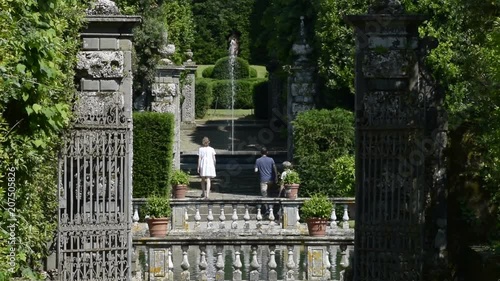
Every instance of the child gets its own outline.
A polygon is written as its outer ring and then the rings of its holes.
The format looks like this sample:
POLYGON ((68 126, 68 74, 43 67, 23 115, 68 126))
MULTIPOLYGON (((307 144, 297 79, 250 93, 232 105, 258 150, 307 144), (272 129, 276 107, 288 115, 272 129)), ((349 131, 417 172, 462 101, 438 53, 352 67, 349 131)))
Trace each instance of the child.
POLYGON ((281 184, 280 186, 279 197, 287 197, 286 195, 286 191, 284 187, 284 179, 287 173, 291 171, 292 167, 292 165, 289 161, 285 161, 282 163, 284 170, 281 174, 280 178, 281 184))

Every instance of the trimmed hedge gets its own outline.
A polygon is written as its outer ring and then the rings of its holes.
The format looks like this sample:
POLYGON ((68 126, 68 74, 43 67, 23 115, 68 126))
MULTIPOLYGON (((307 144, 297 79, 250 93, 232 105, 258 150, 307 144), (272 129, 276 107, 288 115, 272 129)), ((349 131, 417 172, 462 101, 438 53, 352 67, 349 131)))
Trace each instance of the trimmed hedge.
POLYGON ((205 78, 211 78, 213 74, 214 66, 210 66, 206 68, 202 71, 202 77, 205 78))
MULTIPOLYGON (((213 70, 212 74, 212 78, 217 79, 230 79, 229 56, 218 59, 215 64, 213 70)), ((244 79, 250 77, 250 73, 249 67, 250 69, 249 62, 239 57, 236 57, 234 68, 234 79, 244 79)))
POLYGON ((250 78, 257 78, 258 74, 257 70, 253 67, 250 66, 249 69, 249 74, 250 78))
POLYGON ((301 196, 307 197, 317 193, 324 193, 331 197, 338 196, 346 196, 347 189, 340 190, 334 187, 334 183, 338 182, 334 167, 337 165, 336 159, 344 155, 351 155, 354 151, 354 118, 352 112, 342 109, 329 110, 323 109, 321 110, 311 110, 300 113, 292 124, 294 129, 293 135, 294 145, 294 161, 298 164, 297 167, 301 177, 301 196))
POLYGON ((195 90, 196 90, 195 99, 195 117, 199 119, 203 118, 206 114, 212 103, 213 100, 212 87, 209 79, 196 79, 195 90))
POLYGON ((165 196, 170 196, 170 185, 168 181, 172 170, 174 133, 174 115, 170 113, 144 112, 134 112, 133 117, 134 126, 133 133, 133 197, 138 198, 143 198, 155 194, 165 196))
POLYGON ((267 80, 265 80, 254 84, 253 91, 253 95, 254 113, 255 117, 261 119, 266 119, 269 117, 268 114, 270 105, 268 101, 269 99, 269 92, 268 90, 269 84, 267 80))
MULTIPOLYGON (((263 81, 267 81, 264 79, 247 79, 243 80, 234 80, 235 90, 234 109, 249 109, 254 108, 253 99, 253 94, 255 86, 263 81)), ((212 108, 216 108, 220 109, 222 108, 227 109, 231 108, 231 102, 232 88, 230 80, 216 80, 212 82, 212 90, 214 98, 212 105, 212 108)))

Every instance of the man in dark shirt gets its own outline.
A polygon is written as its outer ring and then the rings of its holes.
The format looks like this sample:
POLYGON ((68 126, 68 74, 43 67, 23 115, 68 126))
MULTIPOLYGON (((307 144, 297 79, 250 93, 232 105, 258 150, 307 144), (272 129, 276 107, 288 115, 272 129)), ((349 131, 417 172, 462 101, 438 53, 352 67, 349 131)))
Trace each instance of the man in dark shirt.
POLYGON ((260 185, 261 195, 264 197, 268 197, 268 193, 269 189, 271 189, 274 184, 278 182, 277 175, 277 169, 273 158, 267 156, 267 149, 264 147, 262 147, 261 152, 261 157, 256 160, 255 167, 255 172, 259 172, 260 176, 260 185))

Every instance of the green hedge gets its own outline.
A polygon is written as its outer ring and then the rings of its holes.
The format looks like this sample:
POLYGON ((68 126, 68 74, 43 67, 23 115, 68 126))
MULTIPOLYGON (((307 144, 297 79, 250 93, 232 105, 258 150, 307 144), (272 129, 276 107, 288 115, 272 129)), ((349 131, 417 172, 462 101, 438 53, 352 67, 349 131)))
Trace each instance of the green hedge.
POLYGON ((203 118, 206 114, 212 103, 213 99, 212 88, 210 80, 201 78, 203 79, 196 79, 195 90, 196 91, 195 98, 195 117, 199 119, 203 118))
POLYGON ((323 109, 321 110, 311 110, 300 113, 293 123, 294 130, 293 134, 294 144, 294 161, 298 164, 297 168, 300 174, 302 182, 301 187, 301 196, 310 196, 315 193, 320 192, 332 196, 347 196, 350 191, 343 188, 335 188, 334 183, 340 181, 336 177, 345 175, 337 175, 335 168, 340 165, 335 160, 345 155, 352 155, 354 151, 354 120, 353 113, 349 111, 341 109, 328 110, 323 109))
POLYGON ((255 68, 250 66, 249 70, 249 74, 250 78, 256 78, 258 77, 258 73, 256 69, 255 68))
POLYGON ((215 66, 210 66, 206 68, 202 71, 202 77, 205 78, 212 78, 214 67, 215 66))
POLYGON ((269 95, 268 86, 269 84, 267 80, 265 80, 254 84, 253 91, 254 114, 256 118, 262 119, 266 119, 269 117, 268 114, 270 105, 268 101, 269 99, 269 95))
MULTIPOLYGON (((234 109, 249 109, 254 108, 253 97, 254 87, 260 83, 267 80, 263 79, 242 79, 234 81, 235 91, 234 109)), ((212 108, 225 109, 231 108, 231 104, 232 86, 230 80, 213 80, 212 83, 212 90, 214 98, 212 105, 212 108)))
MULTIPOLYGON (((212 78, 217 79, 230 79, 229 57, 224 57, 216 61, 214 66, 212 74, 212 78)), ((234 68, 234 79, 244 79, 250 77, 250 72, 249 67, 250 69, 249 62, 239 57, 236 57, 234 68)))
POLYGON ((133 197, 138 198, 143 198, 153 194, 170 196, 170 186, 168 182, 169 177, 172 170, 173 150, 174 122, 175 118, 173 114, 169 113, 143 112, 135 112, 133 115, 134 128, 133 133, 133 197))

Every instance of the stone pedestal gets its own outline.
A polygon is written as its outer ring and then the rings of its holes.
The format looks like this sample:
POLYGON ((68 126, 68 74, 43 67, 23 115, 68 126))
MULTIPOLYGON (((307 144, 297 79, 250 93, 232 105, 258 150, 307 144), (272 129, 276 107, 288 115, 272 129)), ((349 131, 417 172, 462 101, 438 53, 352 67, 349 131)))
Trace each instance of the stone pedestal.
POLYGON ((364 15, 350 16, 345 19, 356 28, 356 196, 356 223, 355 252, 353 273, 355 281, 384 280, 431 280, 424 277, 426 260, 436 261, 437 251, 431 247, 436 231, 433 221, 444 215, 436 212, 437 208, 433 206, 439 201, 436 191, 444 189, 444 169, 442 153, 445 137, 443 130, 444 121, 441 108, 442 98, 434 90, 424 71, 421 48, 417 27, 425 18, 421 16, 403 14, 396 0, 379 1, 370 9, 375 13, 364 15))
POLYGON ((181 73, 185 68, 181 66, 167 65, 157 66, 157 73, 155 78, 155 82, 152 86, 152 99, 150 107, 153 112, 168 112, 174 114, 175 118, 174 132, 173 153, 174 151, 173 162, 174 168, 179 169, 180 167, 180 135, 181 113, 180 103, 181 101, 181 94, 180 77, 181 73))
POLYGON ((185 68, 186 76, 185 80, 182 86, 182 94, 181 115, 181 123, 195 123, 195 74, 197 67, 193 62, 188 62, 184 64, 185 68))

